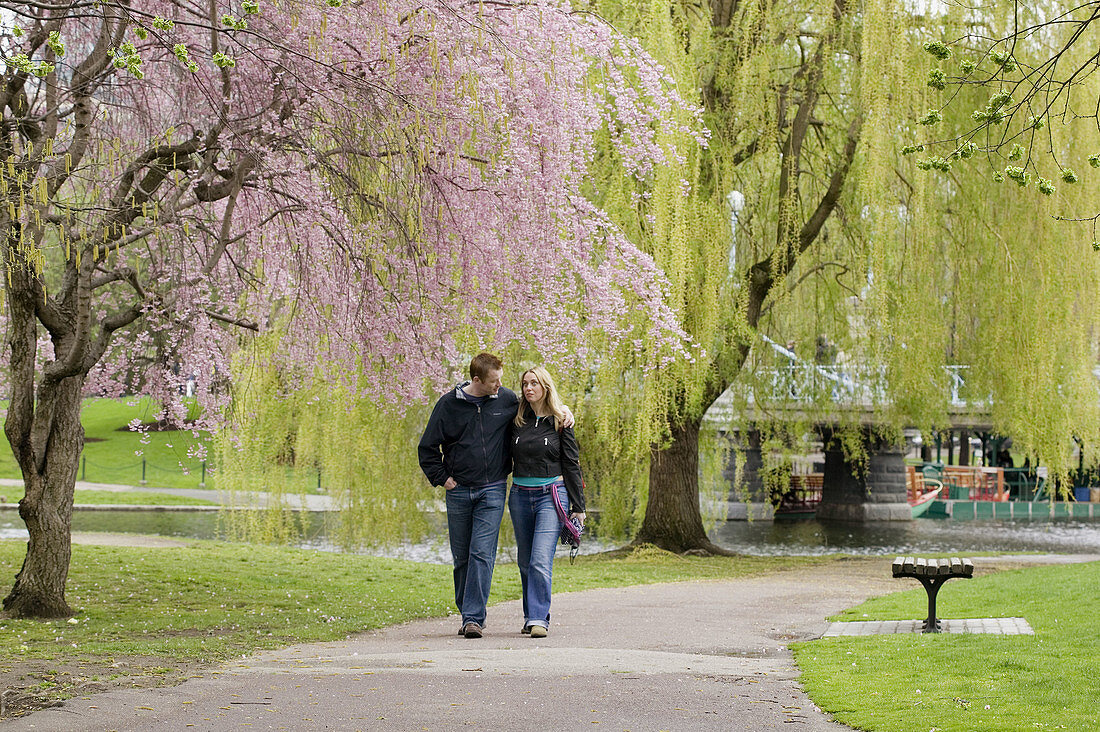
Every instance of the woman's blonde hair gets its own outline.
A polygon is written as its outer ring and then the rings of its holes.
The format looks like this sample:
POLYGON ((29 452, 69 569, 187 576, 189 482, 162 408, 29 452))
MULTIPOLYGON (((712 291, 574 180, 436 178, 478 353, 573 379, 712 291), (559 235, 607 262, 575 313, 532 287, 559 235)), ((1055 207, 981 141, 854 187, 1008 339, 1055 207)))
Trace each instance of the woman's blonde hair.
POLYGON ((528 374, 532 374, 544 390, 543 404, 555 419, 555 426, 559 432, 562 428, 562 424, 565 414, 564 405, 559 395, 552 378, 546 369, 540 366, 525 370, 520 378, 518 393, 519 401, 517 415, 514 420, 515 426, 520 427, 525 424, 525 413, 528 407, 535 411, 535 405, 529 403, 523 393, 522 383, 528 374))

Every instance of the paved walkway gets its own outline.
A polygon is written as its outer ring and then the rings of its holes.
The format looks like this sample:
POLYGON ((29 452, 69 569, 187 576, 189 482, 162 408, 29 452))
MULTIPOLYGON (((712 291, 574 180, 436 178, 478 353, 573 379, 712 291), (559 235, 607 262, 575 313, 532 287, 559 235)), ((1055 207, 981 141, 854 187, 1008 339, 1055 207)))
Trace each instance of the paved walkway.
MULTIPOLYGON (((140 486, 94 483, 83 481, 76 481, 76 490, 92 490, 117 493, 136 491, 180 496, 209 501, 224 505, 265 507, 270 495, 262 492, 229 492, 210 489, 193 489, 147 486, 140 486)), ((285 494, 284 499, 289 508, 316 511, 333 510, 333 502, 330 496, 309 494, 304 496, 293 494, 285 494)), ((161 506, 149 507, 123 504, 119 505, 107 505, 97 504, 86 508, 102 510, 116 510, 123 509, 146 510, 153 508, 160 510, 220 510, 221 505, 205 507, 197 506, 161 506)), ((0 486, 23 487, 22 479, 0 479, 0 486)), ((79 505, 79 493, 76 498, 79 505)), ((0 495, 4 491, 0 487, 0 495)))
MULTIPOLYGON (((888 557, 837 562, 822 569, 790 571, 752 579, 683 583, 588 591, 555 596, 551 636, 539 640, 520 635, 521 611, 518 601, 490 607, 486 637, 468 640, 457 636, 458 618, 426 620, 355 636, 343 642, 302 645, 241 659, 173 688, 109 692, 71 700, 62 706, 5 723, 4 730, 222 730, 238 728, 304 730, 621 730, 844 730, 813 705, 800 688, 788 643, 821 636, 829 626, 824 618, 874 595, 911 588, 890 578, 888 557)), ((982 560, 979 571, 1022 563, 1098 560, 1093 557, 1001 557, 982 560)))

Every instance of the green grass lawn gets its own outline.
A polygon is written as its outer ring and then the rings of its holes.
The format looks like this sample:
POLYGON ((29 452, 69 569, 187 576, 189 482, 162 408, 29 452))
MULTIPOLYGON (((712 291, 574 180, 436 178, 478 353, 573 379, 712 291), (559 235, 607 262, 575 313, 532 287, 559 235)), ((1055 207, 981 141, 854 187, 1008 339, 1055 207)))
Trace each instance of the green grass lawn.
MULTIPOLYGON (((128 399, 89 399, 84 402, 81 418, 85 431, 85 445, 77 480, 110 484, 141 485, 144 464, 146 485, 159 487, 198 488, 203 480, 202 461, 193 457, 193 450, 201 445, 211 448, 209 437, 202 433, 197 439, 190 430, 150 432, 143 443, 143 436, 126 428, 133 419, 151 423, 158 408, 149 398, 128 399)), ((6 440, 0 440, 0 478, 22 478, 6 440)), ((207 474, 205 488, 214 488, 214 476, 207 474)))
MULTIPOLYGON (((938 597, 938 614, 950 618, 1024 617, 1033 628, 1035 636, 1008 636, 965 634, 907 635, 831 638, 799 644, 794 648, 805 688, 815 703, 844 723, 859 729, 882 731, 1017 731, 1039 729, 1100 730, 1100 562, 1009 571, 945 584, 938 597)), ((926 593, 919 585, 915 589, 875 598, 832 619, 837 620, 886 620, 924 618, 927 607, 926 593)))
MULTIPOLYGON (((120 485, 141 486, 143 477, 147 487, 194 488, 217 489, 217 478, 213 456, 213 441, 208 433, 200 432, 197 436, 189 430, 151 431, 146 435, 129 430, 128 426, 134 418, 144 423, 152 423, 159 407, 150 399, 144 397, 127 399, 88 399, 84 401, 81 418, 85 431, 85 445, 77 475, 78 481, 120 485), (208 454, 205 460, 196 457, 196 448, 205 447, 208 454)), ((6 440, 0 439, 0 478, 21 479, 21 474, 6 440)), ((318 492, 316 471, 311 470, 308 479, 302 485, 310 492, 318 492)), ((14 493, 5 487, 0 487, 0 494, 14 493)), ((0 401, 0 407, 6 408, 6 402, 0 401)))

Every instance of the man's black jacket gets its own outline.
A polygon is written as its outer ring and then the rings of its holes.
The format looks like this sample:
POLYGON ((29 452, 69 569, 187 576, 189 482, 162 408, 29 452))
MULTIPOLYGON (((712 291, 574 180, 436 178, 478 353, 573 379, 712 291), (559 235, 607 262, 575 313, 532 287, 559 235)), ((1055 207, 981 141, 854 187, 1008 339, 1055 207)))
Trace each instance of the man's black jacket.
POLYGON ((509 427, 516 414, 519 399, 511 390, 501 387, 497 394, 477 405, 467 400, 461 389, 467 382, 446 393, 437 401, 418 446, 418 455, 420 466, 432 485, 443 485, 448 477, 452 477, 461 486, 480 486, 505 480, 511 470, 511 459, 507 444, 510 433, 509 427))

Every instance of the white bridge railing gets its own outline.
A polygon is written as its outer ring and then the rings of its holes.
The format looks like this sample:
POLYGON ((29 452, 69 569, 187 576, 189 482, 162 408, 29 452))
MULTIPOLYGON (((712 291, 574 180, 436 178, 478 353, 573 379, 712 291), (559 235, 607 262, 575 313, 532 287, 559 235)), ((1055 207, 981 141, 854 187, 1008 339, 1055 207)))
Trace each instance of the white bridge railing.
MULTIPOLYGON (((756 390, 755 401, 766 401, 776 403, 817 403, 828 401, 839 404, 859 404, 864 405, 881 404, 887 400, 886 388, 887 376, 885 367, 856 367, 849 365, 820 364, 809 362, 765 336, 760 336, 777 353, 788 360, 788 364, 772 369, 762 369, 755 373, 756 390)), ((978 406, 988 403, 988 397, 980 399, 967 399, 965 373, 970 367, 966 365, 947 365, 942 368, 946 373, 950 404, 957 407, 978 406)))

